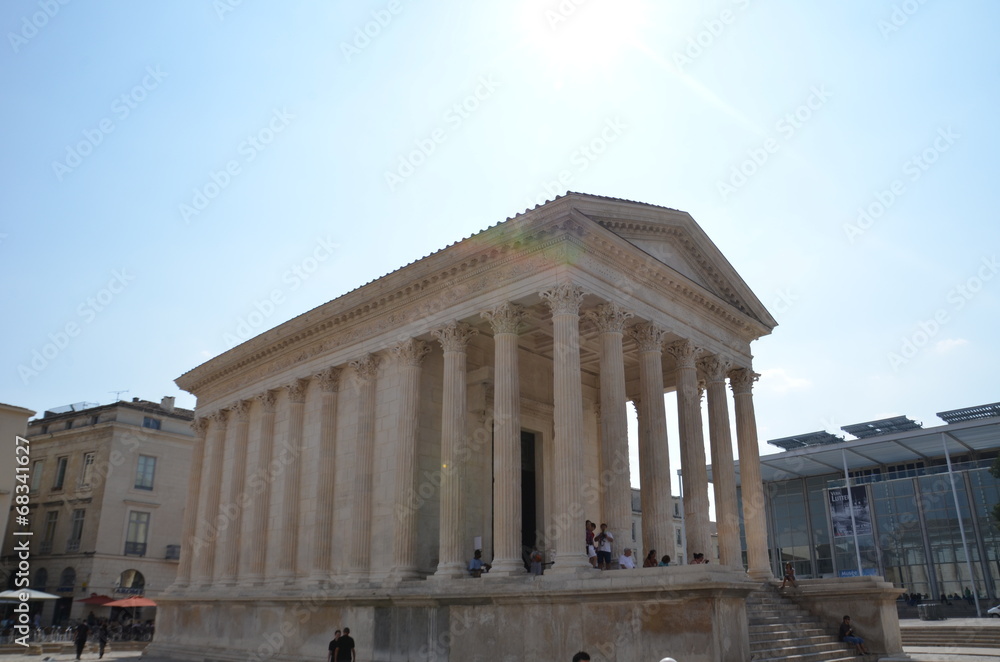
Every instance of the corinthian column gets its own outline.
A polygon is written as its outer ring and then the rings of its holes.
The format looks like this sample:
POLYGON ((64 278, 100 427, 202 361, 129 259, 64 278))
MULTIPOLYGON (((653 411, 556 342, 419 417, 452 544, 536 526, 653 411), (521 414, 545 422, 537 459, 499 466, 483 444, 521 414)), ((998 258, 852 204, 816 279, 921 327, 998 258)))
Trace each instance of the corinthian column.
POLYGON ((192 424, 192 428, 195 433, 195 440, 192 451, 191 473, 188 479, 188 487, 186 503, 183 519, 182 545, 176 578, 172 586, 177 589, 189 586, 191 582, 192 558, 194 549, 202 471, 202 467, 204 459, 205 441, 208 424, 208 419, 199 416, 192 424))
POLYGON ((203 587, 212 586, 217 541, 219 532, 217 519, 219 510, 222 466, 228 414, 228 410, 220 410, 209 415, 210 425, 206 438, 205 449, 205 466, 202 471, 200 492, 205 496, 199 502, 198 518, 194 548, 196 560, 196 577, 203 587))
POLYGON ((330 367, 315 375, 321 391, 320 432, 318 455, 317 505, 315 513, 314 528, 315 538, 314 543, 311 579, 322 584, 330 580, 333 551, 332 546, 335 497, 335 476, 337 445, 337 396, 341 372, 340 368, 330 367))
POLYGON ((469 458, 459 459, 458 450, 466 444, 467 376, 467 343, 479 331, 463 323, 453 322, 444 328, 432 331, 432 335, 441 343, 444 354, 444 375, 442 401, 441 477, 440 494, 439 563, 433 578, 457 578, 467 576, 463 551, 463 539, 464 519, 462 509, 461 485, 469 458))
POLYGON ((735 472, 725 380, 732 363, 728 360, 717 356, 711 356, 702 360, 700 364, 707 378, 710 441, 719 546, 719 562, 724 565, 742 569, 742 560, 739 536, 739 516, 735 482, 735 472))
POLYGON ((276 400, 274 392, 267 391, 255 397, 258 406, 259 416, 255 431, 257 435, 257 453, 249 479, 252 489, 250 495, 252 500, 247 527, 247 539, 258 543, 248 546, 248 564, 245 573, 241 573, 241 585, 259 585, 264 583, 267 551, 268 525, 271 498, 271 485, 274 479, 271 468, 274 441, 275 407, 276 400))
MULTIPOLYGON (((643 323, 630 328, 630 334, 638 346, 640 365, 640 396, 635 402, 639 420, 639 447, 643 546, 645 550, 655 549, 662 552, 673 548, 672 531, 670 464, 664 403, 664 394, 662 359, 662 344, 666 331, 649 323, 643 323)), ((619 542, 618 549, 623 548, 619 542)))
POLYGON ((494 468, 493 494, 494 516, 494 557, 490 575, 499 576, 524 573, 524 568, 521 553, 521 479, 519 382, 518 359, 518 333, 524 314, 521 306, 506 302, 481 315, 491 323, 494 334, 494 468))
POLYGON ((396 494, 395 523, 393 541, 393 563, 390 575, 395 579, 411 579, 419 576, 416 559, 416 509, 404 507, 409 497, 415 493, 416 458, 419 429, 419 405, 421 365, 430 348, 424 341, 409 339, 394 346, 391 351, 396 359, 399 372, 400 401, 396 427, 399 437, 395 458, 396 494))
POLYGON ((225 527, 222 539, 224 543, 222 547, 223 565, 220 581, 224 585, 235 585, 239 570, 239 550, 241 543, 241 527, 246 467, 246 458, 248 438, 249 401, 241 400, 230 408, 233 421, 231 446, 227 455, 231 455, 231 462, 225 462, 226 466, 232 465, 231 474, 226 477, 228 488, 225 506, 220 514, 225 518, 225 527))
POLYGON ((579 544, 579 531, 583 528, 577 520, 583 512, 584 435, 582 389, 580 363, 579 310, 584 295, 583 290, 570 282, 539 293, 548 303, 552 311, 553 326, 554 412, 555 431, 553 449, 555 464, 554 515, 557 522, 566 522, 567 526, 557 528, 555 565, 552 570, 561 572, 590 566, 585 548, 579 544))
POLYGON ((299 530, 298 522, 300 506, 301 460, 303 448, 304 405, 309 379, 298 379, 286 387, 288 395, 288 435, 286 443, 287 457, 281 478, 282 484, 282 518, 279 523, 277 535, 280 541, 277 578, 278 582, 289 583, 294 580, 296 574, 299 530))
POLYGON ((600 484, 602 512, 602 521, 607 524, 616 541, 624 542, 627 531, 631 536, 631 493, 629 460, 623 347, 622 343, 625 323, 634 316, 615 303, 610 303, 588 312, 587 316, 597 327, 600 333, 601 349, 600 359, 601 463, 600 484))
POLYGON ((670 344, 666 349, 676 359, 678 366, 678 405, 679 433, 681 437, 681 453, 685 527, 688 554, 697 553, 711 554, 711 535, 709 520, 708 486, 697 372, 694 360, 702 350, 686 339, 670 344))
POLYGON ((761 376, 744 367, 729 372, 731 387, 734 397, 741 479, 741 488, 748 561, 748 574, 755 579, 769 579, 772 575, 768 559, 765 508, 765 502, 761 477, 756 421, 752 396, 752 385, 761 376))
POLYGON ((369 353, 363 358, 349 363, 355 374, 358 391, 354 482, 352 518, 348 526, 351 541, 349 569, 352 579, 360 581, 367 579, 370 565, 372 495, 375 431, 376 378, 379 364, 379 358, 369 353))

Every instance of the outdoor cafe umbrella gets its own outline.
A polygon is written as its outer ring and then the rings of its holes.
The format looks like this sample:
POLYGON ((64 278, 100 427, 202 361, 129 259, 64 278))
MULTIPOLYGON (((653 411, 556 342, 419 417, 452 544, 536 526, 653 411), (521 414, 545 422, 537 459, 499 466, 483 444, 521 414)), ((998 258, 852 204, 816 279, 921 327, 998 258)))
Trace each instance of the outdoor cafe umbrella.
POLYGON ((14 589, 0 592, 0 601, 9 602, 21 602, 23 594, 27 594, 27 600, 31 601, 36 600, 48 600, 59 599, 60 596, 28 588, 22 588, 20 589, 14 589))
POLYGON ((104 606, 109 607, 138 608, 136 607, 155 607, 156 603, 152 600, 141 596, 133 596, 128 598, 114 601, 106 603, 104 606))
POLYGON ((153 600, 140 596, 135 596, 124 599, 118 600, 105 603, 103 606, 112 607, 126 607, 130 608, 143 607, 153 607, 157 606, 153 600))
POLYGON ((114 601, 115 599, 111 597, 94 593, 89 597, 78 602, 82 604, 97 606, 105 606, 109 603, 114 601))

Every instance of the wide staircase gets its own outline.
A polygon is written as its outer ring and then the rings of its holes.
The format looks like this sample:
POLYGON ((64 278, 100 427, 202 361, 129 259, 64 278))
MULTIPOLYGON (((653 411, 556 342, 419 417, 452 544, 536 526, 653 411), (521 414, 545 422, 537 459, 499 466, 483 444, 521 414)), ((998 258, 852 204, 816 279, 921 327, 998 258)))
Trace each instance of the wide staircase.
POLYGON ((906 647, 936 647, 983 648, 1000 649, 1000 627, 984 624, 980 627, 967 625, 957 626, 937 625, 925 627, 901 627, 902 644, 906 647))
POLYGON ((783 597, 773 584, 764 584, 747 598, 747 610, 752 662, 782 661, 787 662, 815 662, 858 661, 854 646, 841 642, 831 633, 829 625, 820 621, 790 600, 783 597))

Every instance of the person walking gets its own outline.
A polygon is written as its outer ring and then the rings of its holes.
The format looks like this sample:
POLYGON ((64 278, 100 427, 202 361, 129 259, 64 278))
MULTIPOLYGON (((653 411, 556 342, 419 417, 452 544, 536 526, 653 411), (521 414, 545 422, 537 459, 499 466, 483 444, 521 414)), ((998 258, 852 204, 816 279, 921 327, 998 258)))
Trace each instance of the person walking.
POLYGON ((337 650, 337 655, 336 659, 340 662, 356 662, 356 653, 354 640, 350 635, 350 628, 344 627, 342 635, 338 641, 337 650))
POLYGON ((80 660, 84 648, 89 634, 89 628, 85 622, 81 622, 76 628, 74 636, 74 640, 76 651, 76 660, 80 660))
POLYGON ((99 659, 102 659, 105 651, 109 636, 107 623, 106 619, 99 619, 97 626, 97 634, 99 645, 99 659))

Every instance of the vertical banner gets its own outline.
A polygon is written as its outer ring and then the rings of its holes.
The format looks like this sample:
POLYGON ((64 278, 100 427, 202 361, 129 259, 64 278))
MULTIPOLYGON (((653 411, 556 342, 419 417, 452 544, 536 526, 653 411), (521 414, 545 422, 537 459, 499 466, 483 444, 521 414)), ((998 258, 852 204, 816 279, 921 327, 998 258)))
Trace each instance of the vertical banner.
POLYGON ((851 486, 849 498, 847 488, 828 489, 832 525, 835 537, 844 537, 856 535, 870 535, 872 531, 871 516, 869 508, 867 489, 863 486, 851 486), (857 531, 853 530, 856 524, 857 531))

